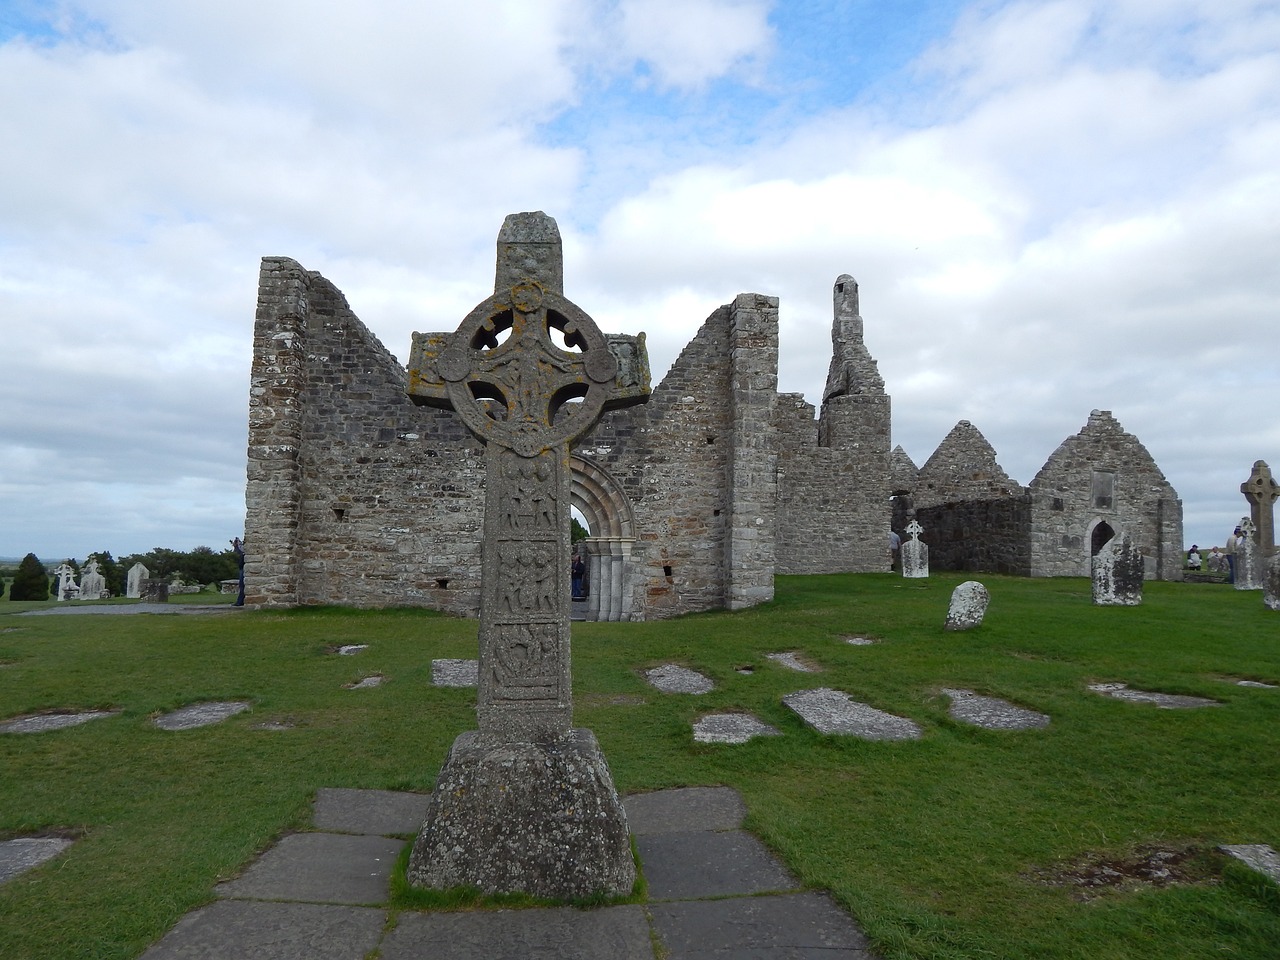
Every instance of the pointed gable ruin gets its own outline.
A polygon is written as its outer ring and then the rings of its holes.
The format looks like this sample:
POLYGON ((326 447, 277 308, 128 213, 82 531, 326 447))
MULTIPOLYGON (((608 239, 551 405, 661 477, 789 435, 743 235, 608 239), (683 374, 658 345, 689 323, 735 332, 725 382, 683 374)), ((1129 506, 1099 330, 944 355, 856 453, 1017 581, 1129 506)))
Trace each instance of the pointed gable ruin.
POLYGON ((1093 410, 1081 432, 1064 440, 1030 483, 1031 535, 1037 545, 1030 572, 1034 576, 1089 576, 1091 557, 1116 533, 1127 532, 1146 559, 1148 579, 1180 579, 1182 568, 1182 505, 1178 496, 1138 437, 1126 432, 1110 411, 1093 410))

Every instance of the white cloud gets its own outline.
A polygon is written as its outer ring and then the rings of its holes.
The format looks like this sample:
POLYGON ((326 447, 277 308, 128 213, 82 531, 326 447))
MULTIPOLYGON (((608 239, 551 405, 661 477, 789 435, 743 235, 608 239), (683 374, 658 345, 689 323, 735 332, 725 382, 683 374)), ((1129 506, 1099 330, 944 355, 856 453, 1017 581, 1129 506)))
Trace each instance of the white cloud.
POLYGON ((650 66, 658 86, 695 89, 716 78, 751 64, 770 53, 772 32, 767 22, 768 5, 758 0, 623 0, 620 4, 621 26, 619 42, 629 56, 650 66))

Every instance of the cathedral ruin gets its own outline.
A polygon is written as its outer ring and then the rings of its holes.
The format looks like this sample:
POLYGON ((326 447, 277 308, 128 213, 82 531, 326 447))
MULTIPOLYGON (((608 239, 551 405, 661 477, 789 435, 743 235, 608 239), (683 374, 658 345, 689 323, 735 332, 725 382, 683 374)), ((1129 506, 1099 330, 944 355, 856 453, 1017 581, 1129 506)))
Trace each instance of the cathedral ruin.
MULTIPOLYGON (((743 609, 772 598, 774 575, 887 571, 889 527, 901 530, 912 512, 924 527, 933 569, 986 571, 1028 576, 1088 576, 1091 556, 1114 534, 1126 530, 1144 553, 1149 578, 1181 579, 1182 503, 1145 448, 1106 411, 1094 411, 1079 434, 1065 440, 1026 488, 1007 476, 979 430, 962 420, 920 469, 891 440, 891 404, 875 361, 865 348, 856 281, 844 274, 834 282, 833 352, 820 410, 798 394, 778 393, 778 299, 745 292, 709 315, 645 405, 612 411, 573 449, 571 499, 588 529, 589 620, 649 620, 714 609, 743 609)), ((263 605, 424 606, 468 617, 477 614, 485 488, 481 444, 447 411, 418 407, 409 399, 409 372, 356 316, 337 286, 289 258, 268 257, 261 263, 251 373, 246 501, 246 602, 263 605)))

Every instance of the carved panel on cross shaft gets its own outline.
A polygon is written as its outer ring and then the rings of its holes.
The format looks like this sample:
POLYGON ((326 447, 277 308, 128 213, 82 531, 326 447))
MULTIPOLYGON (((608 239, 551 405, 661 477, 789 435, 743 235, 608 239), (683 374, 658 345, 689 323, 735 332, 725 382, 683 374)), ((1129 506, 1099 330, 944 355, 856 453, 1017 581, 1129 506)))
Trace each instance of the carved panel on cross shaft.
POLYGON ((494 685, 494 700, 554 700, 558 697, 560 675, 558 625, 554 623, 496 624, 491 663, 494 685))
POLYGON ((557 498, 552 464, 544 457, 529 459, 508 457, 503 466, 503 473, 509 497, 500 515, 499 534, 527 537, 533 534, 554 534, 557 530, 557 498))
POLYGON ((535 543, 511 541, 498 544, 499 564, 497 583, 498 616, 549 614, 557 612, 556 544, 552 542, 535 543))

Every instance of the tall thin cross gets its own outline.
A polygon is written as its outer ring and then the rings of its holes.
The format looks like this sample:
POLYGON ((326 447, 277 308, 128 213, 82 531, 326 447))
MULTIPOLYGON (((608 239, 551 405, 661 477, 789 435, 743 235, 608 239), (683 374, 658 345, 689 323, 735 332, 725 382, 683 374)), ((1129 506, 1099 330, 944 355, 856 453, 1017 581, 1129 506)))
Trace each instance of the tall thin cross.
POLYGON ((1255 528, 1260 555, 1265 558, 1275 554, 1274 527, 1274 503, 1280 495, 1280 486, 1273 477, 1271 469, 1265 461, 1259 460, 1254 463, 1249 479, 1241 485, 1240 490, 1251 505, 1251 519, 1255 528))
POLYGON ((559 230, 553 219, 540 212, 509 215, 500 230, 494 294, 472 310, 453 334, 415 334, 410 364, 410 395, 416 403, 452 409, 486 446, 486 490, 482 568, 478 718, 481 735, 499 741, 540 741, 566 734, 572 726, 570 651, 570 448, 608 410, 645 402, 649 395, 649 375, 644 336, 603 335, 591 318, 562 294, 563 270, 559 230))

